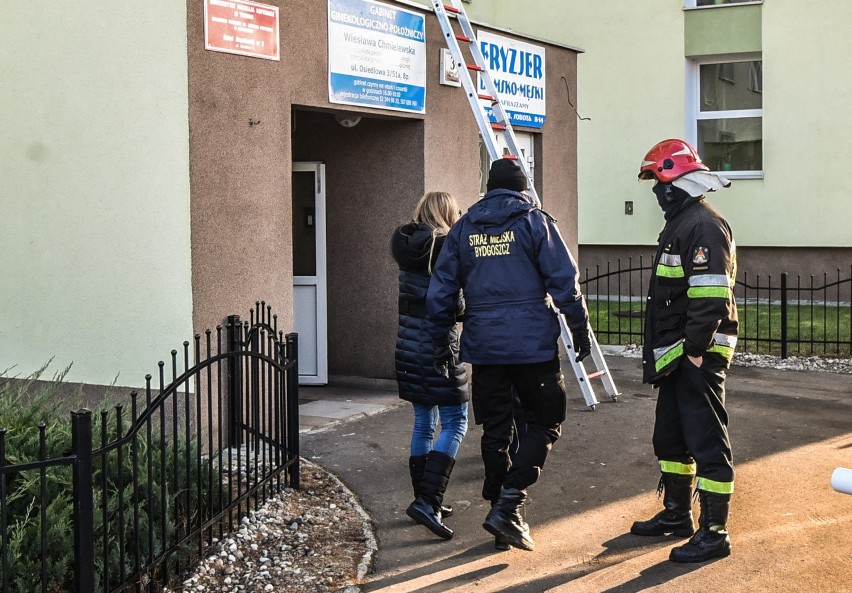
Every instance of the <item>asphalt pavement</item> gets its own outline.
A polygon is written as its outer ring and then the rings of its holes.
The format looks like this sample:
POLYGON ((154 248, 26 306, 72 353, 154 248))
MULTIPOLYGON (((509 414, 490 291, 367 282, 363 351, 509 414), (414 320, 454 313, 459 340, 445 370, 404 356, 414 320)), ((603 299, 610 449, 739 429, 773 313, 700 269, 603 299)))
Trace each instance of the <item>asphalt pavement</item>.
POLYGON ((642 383, 638 359, 609 355, 607 361, 621 395, 616 402, 610 401, 599 382, 594 382, 600 403, 593 412, 586 406, 567 364, 563 364, 569 391, 568 416, 539 482, 531 487, 527 516, 537 550, 495 552, 492 538, 481 526, 489 506, 480 498, 482 463, 479 454, 480 428, 472 424, 460 450, 445 501, 453 505, 456 513, 445 521, 455 532, 453 540, 443 541, 409 519, 404 512, 412 497, 407 467, 408 447, 413 416, 410 405, 398 399, 392 383, 301 388, 301 454, 334 473, 355 493, 374 522, 379 547, 362 589, 366 592, 604 593, 723 591, 852 593, 852 497, 830 489, 831 472, 838 466, 852 467, 852 375, 733 366, 726 384, 736 475, 729 526, 734 550, 731 557, 696 565, 678 565, 668 561, 669 550, 684 540, 670 537, 644 538, 628 534, 632 520, 649 518, 662 506, 655 492, 660 473, 650 445, 656 392, 642 383))

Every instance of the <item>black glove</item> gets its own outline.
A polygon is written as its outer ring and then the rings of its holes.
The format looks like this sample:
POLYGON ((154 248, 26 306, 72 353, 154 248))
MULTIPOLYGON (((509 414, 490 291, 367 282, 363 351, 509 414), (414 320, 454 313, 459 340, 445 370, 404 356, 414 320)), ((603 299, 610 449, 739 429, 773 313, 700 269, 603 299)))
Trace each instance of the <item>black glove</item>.
POLYGON ((458 358, 457 348, 454 344, 434 345, 433 356, 433 365, 438 374, 448 379, 454 371, 458 358))
POLYGON ((583 328, 571 330, 572 338, 576 355, 575 362, 580 362, 591 354, 591 347, 590 336, 588 327, 583 327, 583 328))

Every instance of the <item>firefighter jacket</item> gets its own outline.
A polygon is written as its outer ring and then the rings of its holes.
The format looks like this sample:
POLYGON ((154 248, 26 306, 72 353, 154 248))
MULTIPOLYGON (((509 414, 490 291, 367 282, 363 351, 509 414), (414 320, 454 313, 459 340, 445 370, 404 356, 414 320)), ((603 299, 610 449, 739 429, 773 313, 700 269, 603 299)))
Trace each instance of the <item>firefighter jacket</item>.
POLYGON ((647 299, 645 336, 643 352, 643 382, 654 383, 678 366, 685 354, 695 357, 704 356, 708 369, 728 368, 736 345, 738 326, 737 310, 733 294, 736 270, 736 251, 731 229, 722 216, 702 198, 689 198, 684 206, 669 219, 660 235, 647 299))
POLYGON ((506 189, 496 189, 489 192, 460 218, 448 234, 434 269, 427 296, 427 315, 434 322, 432 335, 435 345, 445 344, 452 323, 457 295, 463 288, 466 308, 461 341, 461 359, 466 362, 484 365, 526 364, 549 361, 557 357, 560 329, 557 317, 548 304, 548 293, 572 329, 586 327, 588 315, 579 287, 576 266, 552 218, 534 205, 526 195, 506 189))

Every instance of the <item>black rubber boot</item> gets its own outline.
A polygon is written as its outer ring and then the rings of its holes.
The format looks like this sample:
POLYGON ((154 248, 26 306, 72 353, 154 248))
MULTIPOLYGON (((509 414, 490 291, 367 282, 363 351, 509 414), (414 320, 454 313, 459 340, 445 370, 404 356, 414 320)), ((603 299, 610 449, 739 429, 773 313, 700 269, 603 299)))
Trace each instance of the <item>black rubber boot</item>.
POLYGON ((693 475, 663 473, 660 482, 660 487, 664 493, 663 499, 664 509, 649 520, 634 522, 630 530, 633 534, 644 536, 660 536, 670 534, 680 537, 688 537, 694 534, 693 516, 691 510, 692 487, 693 475))
POLYGON ((496 502, 492 507, 483 524, 484 528, 495 537, 495 547, 497 547, 498 539, 514 547, 528 551, 534 551, 534 542, 530 536, 529 527, 520 511, 526 499, 526 491, 513 488, 508 489, 503 488, 496 502))
POLYGON ((428 455, 419 488, 420 493, 406 510, 406 514, 418 523, 425 526, 436 535, 444 539, 452 539, 453 531, 442 522, 441 506, 443 499, 455 461, 452 457, 432 450, 428 455))
MULTIPOLYGON (((419 496, 419 484, 422 479, 424 470, 426 463, 427 455, 422 455, 418 456, 410 456, 409 461, 409 467, 413 490, 415 499, 419 496)), ((453 512, 452 506, 448 505, 441 505, 441 511, 442 517, 445 518, 452 516, 453 512)))
POLYGON ((699 490, 701 509, 698 532, 684 545, 673 549, 670 554, 670 560, 679 563, 695 563, 730 556, 732 548, 726 525, 729 513, 730 499, 730 494, 716 494, 699 490))

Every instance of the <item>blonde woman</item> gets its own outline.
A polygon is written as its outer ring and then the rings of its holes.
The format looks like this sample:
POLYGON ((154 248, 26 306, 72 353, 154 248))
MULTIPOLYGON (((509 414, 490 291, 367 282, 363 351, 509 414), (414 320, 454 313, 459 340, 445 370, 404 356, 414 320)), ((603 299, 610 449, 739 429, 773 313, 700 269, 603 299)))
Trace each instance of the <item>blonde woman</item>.
MULTIPOLYGON (((426 317, 425 300, 433 267, 449 230, 461 214, 456 200, 447 192, 428 192, 417 202, 412 221, 396 228, 391 241, 391 252, 399 267, 399 323, 395 354, 396 374, 400 398, 412 403, 414 415, 409 467, 415 499, 406 510, 407 515, 440 537, 451 540, 454 532, 443 523, 443 519, 452 513, 451 507, 443 506, 443 499, 461 442, 467 430, 467 403, 469 398, 465 366, 460 361, 444 375, 434 367, 432 342, 426 317), (440 417, 440 432, 434 437, 440 417)), ((451 343, 458 349, 459 330, 457 324, 452 330, 451 343)), ((463 300, 458 300, 457 319, 463 314, 463 300)))

